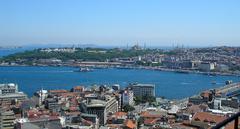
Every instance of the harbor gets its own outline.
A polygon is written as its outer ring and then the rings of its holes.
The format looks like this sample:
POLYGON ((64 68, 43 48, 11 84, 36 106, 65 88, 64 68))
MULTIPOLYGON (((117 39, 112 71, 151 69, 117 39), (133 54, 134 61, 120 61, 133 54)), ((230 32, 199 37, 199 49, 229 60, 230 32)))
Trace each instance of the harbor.
POLYGON ((88 86, 95 84, 118 84, 122 87, 126 86, 130 83, 138 82, 147 83, 151 83, 156 84, 156 96, 163 96, 169 99, 179 99, 191 96, 200 92, 208 89, 220 87, 224 85, 227 80, 231 80, 235 83, 240 81, 240 78, 236 76, 210 76, 202 74, 195 74, 191 73, 187 74, 183 74, 174 72, 152 70, 142 69, 133 69, 103 68, 95 69, 90 72, 73 72, 79 70, 79 67, 51 67, 47 66, 43 67, 37 66, 13 66, 9 67, 1 67, 0 72, 0 83, 17 83, 20 85, 22 85, 21 90, 25 92, 30 96, 34 93, 33 92, 42 88, 47 89, 68 89, 73 86, 82 84, 88 86), (217 84, 211 84, 214 80, 217 84))

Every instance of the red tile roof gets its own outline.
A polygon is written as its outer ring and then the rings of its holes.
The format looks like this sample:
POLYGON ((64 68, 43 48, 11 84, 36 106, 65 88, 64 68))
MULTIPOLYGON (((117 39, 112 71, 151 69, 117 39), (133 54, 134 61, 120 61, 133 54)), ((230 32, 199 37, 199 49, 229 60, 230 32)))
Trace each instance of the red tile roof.
POLYGON ((205 111, 208 107, 208 106, 204 104, 199 104, 201 105, 192 105, 189 107, 188 108, 186 112, 192 114, 199 112, 201 112, 205 111))
POLYGON ((151 113, 147 111, 143 111, 143 113, 142 111, 140 115, 143 117, 152 118, 159 118, 163 116, 160 114, 151 114, 151 113))
POLYGON ((72 89, 76 90, 83 90, 85 88, 82 86, 77 86, 72 89))
MULTIPOLYGON (((225 116, 214 114, 207 112, 200 112, 196 113, 193 117, 193 120, 198 121, 209 123, 210 122, 215 122, 216 124, 223 121, 224 120, 228 118, 225 116)), ((234 122, 232 122, 228 124, 225 128, 228 129, 234 129, 234 122)), ((240 118, 239 121, 238 125, 240 125, 240 118)))
POLYGON ((156 119, 145 119, 144 122, 145 125, 151 125, 156 124, 156 123, 159 118, 154 118, 156 119))
POLYGON ((131 120, 127 119, 125 123, 125 126, 131 129, 132 129, 136 128, 136 124, 131 120))
POLYGON ((225 116, 214 114, 207 112, 198 112, 193 116, 193 120, 197 121, 206 122, 211 122, 218 123, 226 119, 228 117, 225 116))
POLYGON ((209 98, 211 93, 209 91, 205 91, 201 93, 201 96, 207 98, 209 98))

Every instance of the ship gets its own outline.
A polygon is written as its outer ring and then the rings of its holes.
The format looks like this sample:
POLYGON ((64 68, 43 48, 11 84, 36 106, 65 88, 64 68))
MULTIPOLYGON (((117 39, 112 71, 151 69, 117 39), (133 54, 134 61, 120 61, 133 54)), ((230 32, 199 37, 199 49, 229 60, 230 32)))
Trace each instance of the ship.
POLYGON ((216 81, 212 81, 211 84, 213 84, 213 85, 218 83, 216 81))
POLYGON ((232 80, 228 80, 226 81, 225 82, 226 85, 232 84, 233 81, 232 80))
POLYGON ((81 67, 80 69, 75 71, 76 72, 90 72, 94 70, 87 67, 81 67))

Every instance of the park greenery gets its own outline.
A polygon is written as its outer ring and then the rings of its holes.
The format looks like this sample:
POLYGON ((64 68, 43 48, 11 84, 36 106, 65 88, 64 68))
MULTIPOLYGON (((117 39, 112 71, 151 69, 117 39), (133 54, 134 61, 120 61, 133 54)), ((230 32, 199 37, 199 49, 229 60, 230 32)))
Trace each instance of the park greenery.
POLYGON ((146 54, 157 53, 155 52, 161 53, 161 51, 159 51, 151 49, 144 49, 140 50, 124 49, 115 48, 111 49, 97 48, 76 48, 76 51, 71 53, 72 52, 58 52, 54 51, 48 52, 41 51, 41 49, 36 49, 31 51, 27 51, 19 53, 12 54, 1 58, 0 61, 11 62, 22 60, 23 60, 26 62, 30 62, 34 60, 45 59, 53 59, 53 58, 62 60, 63 61, 71 60, 90 61, 105 61, 110 60, 116 58, 121 58, 132 57, 141 56, 146 54))

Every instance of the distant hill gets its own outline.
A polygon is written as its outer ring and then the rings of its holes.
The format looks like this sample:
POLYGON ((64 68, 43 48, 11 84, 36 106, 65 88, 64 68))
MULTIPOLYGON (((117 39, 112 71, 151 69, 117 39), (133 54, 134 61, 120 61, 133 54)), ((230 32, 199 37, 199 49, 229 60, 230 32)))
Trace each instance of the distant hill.
POLYGON ((49 59, 54 58, 59 59, 63 61, 72 60, 92 61, 103 61, 110 60, 114 58, 118 58, 133 57, 142 55, 154 52, 151 50, 131 50, 115 48, 111 49, 97 48, 92 48, 88 47, 86 48, 74 48, 76 50, 72 51, 71 50, 72 48, 54 48, 40 49, 30 50, 13 54, 3 57, 0 59, 3 61, 9 62, 22 60, 30 62, 34 60, 45 59, 49 59))

